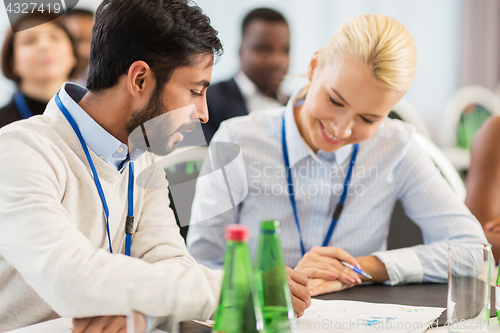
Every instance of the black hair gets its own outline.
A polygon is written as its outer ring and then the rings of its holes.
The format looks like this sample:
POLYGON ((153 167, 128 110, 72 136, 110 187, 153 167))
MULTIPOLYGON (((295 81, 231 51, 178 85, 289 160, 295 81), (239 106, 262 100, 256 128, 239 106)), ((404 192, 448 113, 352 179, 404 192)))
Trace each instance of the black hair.
POLYGON ((93 18, 94 16, 94 12, 90 10, 86 9, 78 8, 73 8, 65 14, 66 17, 79 16, 88 16, 93 18))
POLYGON ((163 89, 176 68, 192 65, 196 55, 203 54, 213 54, 217 57, 222 54, 222 44, 217 36, 218 32, 210 25, 210 20, 197 5, 190 5, 190 0, 104 0, 96 11, 94 27, 93 26, 87 85, 88 90, 97 92, 114 86, 122 75, 126 74, 133 62, 142 60, 148 64, 154 74, 156 82, 156 90, 163 89))
POLYGON ((248 13, 243 20, 242 25, 242 35, 244 35, 249 24, 253 21, 258 20, 262 20, 267 22, 280 23, 288 24, 284 16, 279 12, 275 10, 268 8, 256 8, 248 13))

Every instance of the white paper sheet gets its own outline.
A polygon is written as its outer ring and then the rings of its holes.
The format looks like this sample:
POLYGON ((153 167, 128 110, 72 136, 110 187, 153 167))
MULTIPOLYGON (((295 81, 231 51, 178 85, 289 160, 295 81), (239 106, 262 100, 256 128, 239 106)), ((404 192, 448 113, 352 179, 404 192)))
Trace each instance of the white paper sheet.
POLYGON ((330 301, 313 299, 311 305, 302 317, 292 322, 291 328, 294 333, 307 332, 354 332, 372 333, 389 332, 425 332, 431 323, 441 315, 446 308, 408 306, 404 305, 371 303, 351 301, 328 300, 330 301))

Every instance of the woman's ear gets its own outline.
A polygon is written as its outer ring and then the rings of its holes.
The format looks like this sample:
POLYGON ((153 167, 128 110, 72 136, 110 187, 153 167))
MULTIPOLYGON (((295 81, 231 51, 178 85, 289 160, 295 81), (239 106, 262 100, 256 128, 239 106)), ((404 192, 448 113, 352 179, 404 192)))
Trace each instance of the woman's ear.
POLYGON ((321 49, 318 49, 314 54, 309 64, 307 74, 309 82, 313 81, 312 80, 312 78, 316 70, 319 66, 319 56, 322 51, 321 49))

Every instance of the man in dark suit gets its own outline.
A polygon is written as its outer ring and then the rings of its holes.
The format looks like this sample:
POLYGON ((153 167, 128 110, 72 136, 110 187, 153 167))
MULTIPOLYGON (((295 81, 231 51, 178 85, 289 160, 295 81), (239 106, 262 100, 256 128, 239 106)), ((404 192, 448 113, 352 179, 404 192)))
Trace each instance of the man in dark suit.
POLYGON ((227 81, 221 82, 208 88, 207 95, 207 101, 210 118, 209 122, 201 125, 208 144, 222 122, 233 117, 246 115, 253 111, 273 108, 283 106, 288 101, 288 97, 279 92, 279 86, 288 70, 289 60, 290 37, 288 24, 283 15, 274 10, 266 8, 257 8, 248 13, 242 22, 242 38, 239 51, 240 69, 234 77, 227 81))

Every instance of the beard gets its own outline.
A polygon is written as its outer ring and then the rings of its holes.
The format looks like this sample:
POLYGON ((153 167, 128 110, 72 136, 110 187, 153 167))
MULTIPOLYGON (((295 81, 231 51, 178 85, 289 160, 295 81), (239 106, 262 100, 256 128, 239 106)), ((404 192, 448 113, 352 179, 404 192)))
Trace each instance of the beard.
POLYGON ((181 130, 187 129, 191 129, 191 126, 182 126, 175 130, 173 125, 171 112, 166 108, 161 97, 161 90, 155 89, 146 107, 134 113, 128 122, 125 127, 129 137, 128 142, 130 147, 144 151, 149 151, 159 156, 165 156, 171 153, 180 140, 173 141, 172 137, 181 130))

